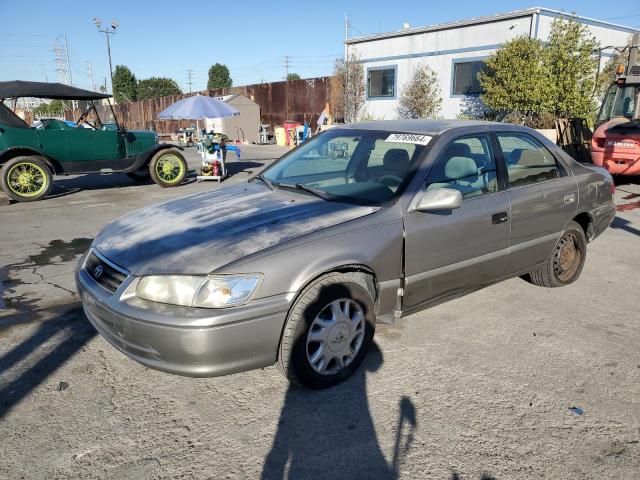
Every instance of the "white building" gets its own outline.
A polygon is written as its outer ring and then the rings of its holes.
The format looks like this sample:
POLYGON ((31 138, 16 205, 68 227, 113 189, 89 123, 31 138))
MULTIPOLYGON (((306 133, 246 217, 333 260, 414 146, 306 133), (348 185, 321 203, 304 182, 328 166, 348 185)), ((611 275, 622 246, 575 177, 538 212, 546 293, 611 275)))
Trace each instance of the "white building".
MULTIPOLYGON (((465 97, 479 95, 480 87, 476 77, 486 58, 504 43, 523 34, 543 41, 548 38, 553 20, 557 18, 570 18, 587 25, 601 46, 625 46, 636 29, 598 20, 573 15, 563 12, 538 7, 524 10, 417 28, 405 28, 399 31, 349 39, 345 43, 345 55, 356 53, 364 64, 367 84, 365 110, 368 114, 387 119, 396 118, 398 92, 411 77, 415 68, 423 63, 428 65, 438 74, 443 102, 441 114, 444 118, 455 118, 464 106, 465 97)), ((603 52, 603 62, 613 53, 603 52)))

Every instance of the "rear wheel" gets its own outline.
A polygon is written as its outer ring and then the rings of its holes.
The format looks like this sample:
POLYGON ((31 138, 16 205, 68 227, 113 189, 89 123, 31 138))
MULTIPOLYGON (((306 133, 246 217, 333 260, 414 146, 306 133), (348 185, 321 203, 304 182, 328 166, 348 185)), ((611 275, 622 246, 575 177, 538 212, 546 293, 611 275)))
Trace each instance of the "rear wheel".
POLYGON ((33 156, 25 156, 21 157, 16 157, 6 162, 1 169, 0 183, 5 193, 14 200, 24 202, 40 200, 46 196, 50 191, 53 185, 53 178, 50 169, 42 158, 33 156))
POLYGON ((278 363, 280 370, 292 383, 314 389, 326 388, 344 381, 356 371, 365 357, 373 341, 375 325, 372 284, 365 275, 357 273, 332 273, 321 277, 304 290, 293 306, 287 319, 279 350, 278 363))
POLYGON ((558 287, 570 284, 577 280, 582 270, 586 258, 587 246, 586 236, 583 229, 578 223, 571 221, 557 243, 553 251, 547 261, 522 278, 533 284, 544 287, 558 287))
POLYGON ((150 174, 155 183, 163 187, 171 187, 181 184, 185 177, 187 172, 187 164, 182 154, 176 149, 166 149, 156 153, 152 158, 149 167, 150 174))

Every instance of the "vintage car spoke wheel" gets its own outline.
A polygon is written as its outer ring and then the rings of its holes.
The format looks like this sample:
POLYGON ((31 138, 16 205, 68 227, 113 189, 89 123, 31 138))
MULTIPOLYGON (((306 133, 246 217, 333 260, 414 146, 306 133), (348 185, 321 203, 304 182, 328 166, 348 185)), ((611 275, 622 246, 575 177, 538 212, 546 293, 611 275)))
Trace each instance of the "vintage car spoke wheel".
POLYGON ((521 277, 531 283, 539 286, 548 287, 557 287, 567 285, 573 282, 579 277, 585 262, 587 242, 583 227, 578 224, 574 221, 571 221, 558 241, 553 251, 547 261, 537 267, 528 274, 521 277))
POLYGON ((53 182, 51 173, 44 161, 36 157, 17 157, 4 164, 2 171, 2 183, 3 189, 12 199, 20 201, 32 201, 40 199, 47 195, 51 188, 53 182))
POLYGON ((304 289, 295 302, 288 315, 280 344, 278 356, 278 364, 282 372, 292 383, 314 389, 326 388, 345 380, 355 372, 365 357, 372 343, 375 330, 375 320, 374 307, 375 289, 372 277, 362 272, 334 272, 319 277, 304 289))
POLYGON ((180 184, 185 178, 187 171, 187 165, 185 160, 178 150, 174 149, 170 149, 157 152, 152 159, 150 165, 150 173, 154 181, 162 187, 170 187, 180 184))
POLYGON ((364 337, 365 328, 363 311, 359 304, 353 300, 346 298, 342 298, 331 302, 317 315, 308 331, 307 338, 307 359, 314 370, 321 375, 327 375, 335 373, 350 365, 360 350, 364 337))

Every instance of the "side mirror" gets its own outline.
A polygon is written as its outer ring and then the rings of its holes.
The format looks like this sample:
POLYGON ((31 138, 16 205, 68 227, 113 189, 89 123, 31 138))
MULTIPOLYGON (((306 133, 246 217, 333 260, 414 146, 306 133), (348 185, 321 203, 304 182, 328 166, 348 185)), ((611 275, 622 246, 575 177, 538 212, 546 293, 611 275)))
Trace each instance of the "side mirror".
POLYGON ((457 209, 462 205, 462 195, 460 191, 454 189, 444 188, 438 188, 440 189, 429 190, 422 194, 414 204, 412 211, 427 212, 457 209))

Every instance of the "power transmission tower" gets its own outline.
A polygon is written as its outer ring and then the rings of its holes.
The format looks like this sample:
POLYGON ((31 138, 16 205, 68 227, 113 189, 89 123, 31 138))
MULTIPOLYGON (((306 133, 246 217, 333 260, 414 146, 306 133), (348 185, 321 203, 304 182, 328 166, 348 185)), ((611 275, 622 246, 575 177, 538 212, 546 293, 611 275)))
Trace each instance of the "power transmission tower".
POLYGON ((47 73, 46 66, 45 64, 39 64, 39 66, 41 66, 43 70, 43 74, 46 82, 48 82, 48 77, 47 73))
POLYGON ((66 55, 64 49, 57 38, 56 38, 53 51, 55 52, 56 67, 58 82, 64 84, 69 84, 67 72, 67 68, 66 55))
POLYGON ((92 65, 91 61, 87 61, 87 74, 89 79, 92 86, 92 90, 95 91, 96 91, 96 86, 94 82, 93 72, 92 65))
POLYGON ((188 69, 187 71, 187 75, 188 81, 187 79, 187 84, 189 88, 189 93, 193 92, 192 91, 192 87, 193 81, 192 82, 193 75, 193 71, 192 69, 188 69))

